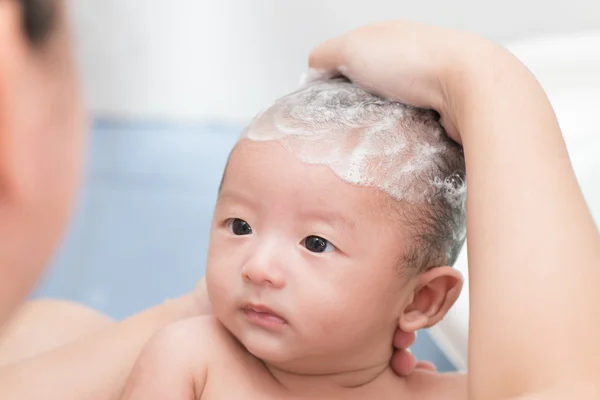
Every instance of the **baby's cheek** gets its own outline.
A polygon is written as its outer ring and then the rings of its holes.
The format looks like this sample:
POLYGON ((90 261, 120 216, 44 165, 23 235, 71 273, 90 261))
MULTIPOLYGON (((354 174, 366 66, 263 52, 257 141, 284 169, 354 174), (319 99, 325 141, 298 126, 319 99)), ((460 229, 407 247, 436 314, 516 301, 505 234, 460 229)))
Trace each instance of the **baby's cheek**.
POLYGON ((346 290, 343 282, 338 281, 331 284, 323 284, 311 286, 311 290, 301 295, 305 300, 300 306, 304 315, 320 334, 331 334, 354 324, 360 320, 360 314, 364 312, 364 308, 360 305, 361 296, 353 290, 346 290))
POLYGON ((380 274, 375 271, 371 271, 364 274, 360 273, 348 274, 331 283, 328 288, 322 290, 316 297, 321 300, 318 313, 327 321, 324 326, 330 325, 339 327, 344 326, 347 330, 358 329, 367 329, 367 326, 372 326, 374 330, 378 324, 385 324, 397 317, 396 312, 403 298, 401 289, 402 285, 401 278, 394 274, 380 274))
POLYGON ((231 270, 231 266, 225 263, 217 258, 209 258, 206 271, 207 286, 210 299, 213 307, 220 305, 218 303, 229 297, 229 294, 235 286, 235 276, 231 270))

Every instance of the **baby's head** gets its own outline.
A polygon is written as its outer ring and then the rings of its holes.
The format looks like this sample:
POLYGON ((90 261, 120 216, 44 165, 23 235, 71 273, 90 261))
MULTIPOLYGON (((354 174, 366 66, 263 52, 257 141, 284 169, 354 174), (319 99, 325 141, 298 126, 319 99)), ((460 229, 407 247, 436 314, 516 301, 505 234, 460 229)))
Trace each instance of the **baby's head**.
POLYGON ((213 220, 207 270, 208 291, 215 314, 252 354, 279 368, 302 373, 335 373, 386 364, 391 356, 392 337, 398 324, 404 331, 414 331, 437 323, 455 301, 461 289, 461 275, 451 268, 465 240, 465 173, 462 149, 446 136, 435 112, 417 109, 378 98, 341 79, 311 84, 281 99, 254 119, 232 151, 222 182, 213 220))

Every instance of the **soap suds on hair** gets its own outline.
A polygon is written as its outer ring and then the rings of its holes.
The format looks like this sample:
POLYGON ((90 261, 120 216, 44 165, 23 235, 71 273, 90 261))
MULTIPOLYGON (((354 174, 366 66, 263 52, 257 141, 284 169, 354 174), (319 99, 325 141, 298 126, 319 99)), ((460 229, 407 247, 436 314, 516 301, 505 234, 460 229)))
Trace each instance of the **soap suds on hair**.
POLYGON ((448 140, 435 113, 377 97, 342 79, 335 79, 326 81, 314 81, 294 92, 283 97, 257 116, 242 134, 243 138, 255 141, 276 140, 307 164, 327 165, 338 177, 351 184, 378 188, 397 200, 412 203, 424 202, 445 184, 449 202, 459 207, 466 188, 463 178, 447 183, 448 176, 436 176, 429 182, 416 183, 414 177, 428 170, 433 170, 437 154, 447 151, 448 140))

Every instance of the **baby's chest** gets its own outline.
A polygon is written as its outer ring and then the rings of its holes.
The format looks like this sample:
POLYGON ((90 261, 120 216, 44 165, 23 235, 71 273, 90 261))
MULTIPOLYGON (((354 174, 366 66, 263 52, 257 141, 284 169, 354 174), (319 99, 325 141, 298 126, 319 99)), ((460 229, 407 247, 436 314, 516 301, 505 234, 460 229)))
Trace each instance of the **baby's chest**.
POLYGON ((264 366, 255 360, 244 357, 240 357, 235 360, 224 360, 216 365, 209 365, 205 387, 200 400, 220 400, 224 399, 231 400, 301 400, 300 398, 291 395, 285 392, 282 387, 278 384, 264 366))
POLYGON ((252 400, 287 399, 282 392, 269 380, 259 371, 254 368, 245 368, 241 365, 236 365, 229 368, 209 368, 205 387, 200 398, 202 400, 218 400, 222 399, 235 400, 239 399, 252 400), (242 369, 246 369, 245 374, 242 369))
MULTIPOLYGON (((235 365, 222 365, 216 368, 209 368, 206 384, 203 392, 199 399, 204 400, 219 400, 223 399, 232 400, 327 400, 335 399, 346 400, 360 400, 374 398, 380 400, 395 400, 403 393, 393 385, 384 387, 364 388, 349 390, 341 389, 339 393, 331 393, 321 395, 317 393, 306 395, 292 394, 282 388, 263 367, 241 361, 235 365)), ((429 400, 429 397, 419 397, 412 397, 419 400, 429 400)), ((438 400, 439 396, 433 399, 438 400)))
MULTIPOLYGON (((262 365, 252 362, 246 362, 242 359, 235 364, 226 362, 217 366, 209 366, 206 383, 203 393, 199 398, 202 400, 280 400, 331 400, 332 396, 319 397, 318 395, 308 397, 291 394, 280 386, 262 365)), ((346 398, 343 396, 334 396, 334 398, 346 398)))

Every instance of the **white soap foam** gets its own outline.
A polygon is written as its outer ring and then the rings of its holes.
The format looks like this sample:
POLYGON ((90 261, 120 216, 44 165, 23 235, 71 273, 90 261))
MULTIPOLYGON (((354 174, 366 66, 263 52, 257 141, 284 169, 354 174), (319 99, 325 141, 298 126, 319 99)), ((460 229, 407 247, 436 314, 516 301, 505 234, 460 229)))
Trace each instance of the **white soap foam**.
POLYGON ((448 140, 433 113, 378 98, 347 82, 335 80, 313 82, 280 99, 257 116, 242 134, 242 138, 257 141, 267 141, 276 140, 306 163, 328 166, 338 177, 351 184, 378 188, 398 200, 409 202, 424 202, 441 191, 448 202, 455 207, 463 206, 466 184, 460 176, 435 176, 428 182, 415 182, 415 176, 428 170, 435 171, 434 156, 448 148, 448 140), (427 135, 419 140, 415 140, 415 135, 427 135))

